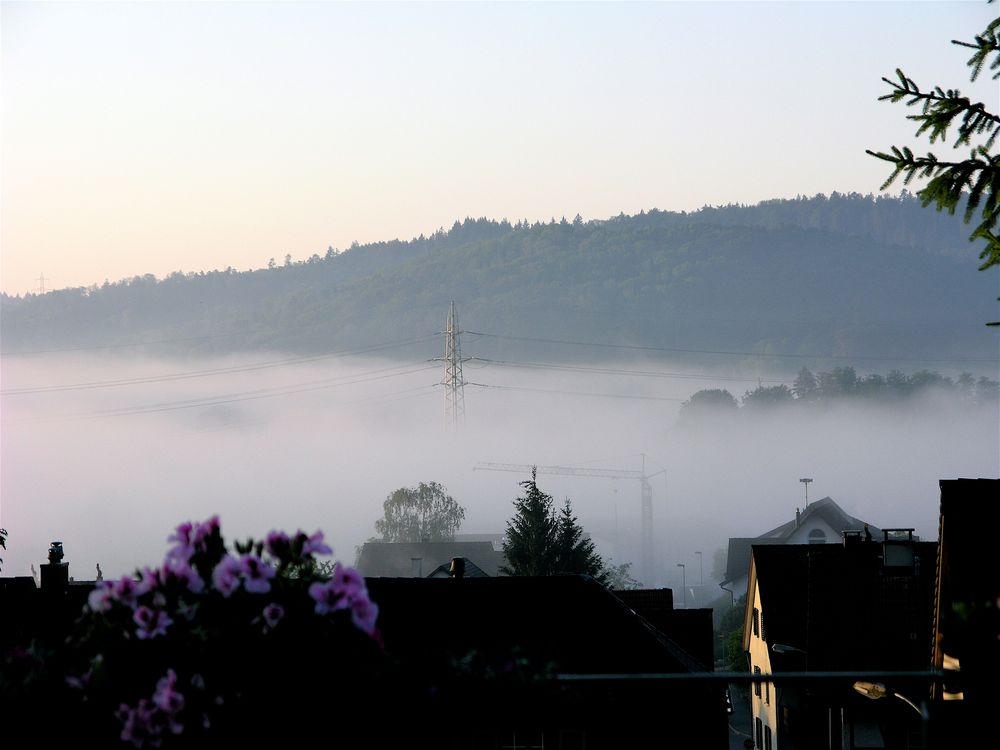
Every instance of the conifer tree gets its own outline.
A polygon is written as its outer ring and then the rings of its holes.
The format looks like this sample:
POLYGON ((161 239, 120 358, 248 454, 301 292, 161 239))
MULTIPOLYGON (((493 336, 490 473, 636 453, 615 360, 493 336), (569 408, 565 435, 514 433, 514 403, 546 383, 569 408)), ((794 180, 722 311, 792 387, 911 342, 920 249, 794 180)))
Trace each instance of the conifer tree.
MULTIPOLYGON (((928 179, 927 185, 917 192, 924 206, 934 204, 936 208, 953 214, 965 199, 964 222, 969 223, 981 207, 978 223, 969 240, 984 239, 986 244, 979 257, 983 261, 980 270, 1000 265, 1000 237, 996 234, 1000 215, 997 194, 1000 183, 1000 156, 994 148, 1000 131, 1000 116, 988 110, 982 102, 974 102, 955 89, 942 89, 939 85, 926 92, 897 68, 897 80, 882 78, 893 90, 878 99, 893 102, 905 101, 908 106, 920 105, 920 113, 907 116, 918 124, 916 136, 928 135, 930 144, 947 141, 949 128, 956 125, 957 135, 952 148, 970 148, 969 158, 953 161, 941 160, 933 153, 917 157, 910 148, 891 146, 891 153, 866 150, 868 154, 891 163, 895 168, 880 189, 886 189, 902 174, 906 185, 915 177, 928 179)), ((952 40, 954 44, 974 51, 967 63, 971 70, 971 80, 975 82, 985 66, 994 71, 993 80, 1000 78, 1000 18, 995 18, 973 42, 952 40)))
POLYGON ((558 516, 555 511, 553 498, 539 489, 536 482, 536 472, 533 468, 531 479, 520 483, 526 493, 515 500, 515 515, 508 523, 503 549, 508 563, 501 570, 505 575, 524 576, 541 576, 565 574, 587 574, 604 583, 607 574, 602 558, 597 554, 592 541, 584 536, 584 532, 573 513, 568 498, 558 516))
POLYGON ((553 498, 537 489, 536 470, 532 469, 531 479, 519 483, 526 493, 514 501, 516 515, 508 522, 503 548, 507 563, 501 570, 505 575, 520 576, 550 575, 555 571, 557 524, 553 510, 553 498))
POLYGON ((591 540, 585 537, 582 528, 573 514, 570 502, 567 498, 558 518, 556 540, 556 572, 566 574, 584 574, 592 576, 603 582, 606 576, 604 562, 597 553, 591 540))

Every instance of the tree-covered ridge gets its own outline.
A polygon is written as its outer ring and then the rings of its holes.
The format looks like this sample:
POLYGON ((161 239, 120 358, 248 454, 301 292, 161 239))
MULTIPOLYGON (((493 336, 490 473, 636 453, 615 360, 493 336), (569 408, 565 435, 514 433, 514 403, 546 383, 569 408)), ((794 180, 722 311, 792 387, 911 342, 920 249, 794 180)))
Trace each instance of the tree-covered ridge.
POLYGON ((738 401, 727 389, 706 389, 697 392, 681 405, 680 423, 695 423, 699 418, 739 413, 753 414, 789 407, 803 408, 852 400, 863 400, 869 403, 893 403, 920 396, 932 391, 949 396, 965 405, 995 408, 1000 400, 1000 383, 985 376, 976 377, 965 371, 954 379, 933 371, 923 370, 908 375, 898 370, 892 370, 885 374, 874 373, 859 375, 854 367, 846 366, 815 373, 805 367, 801 368, 792 384, 763 385, 747 390, 738 401))
POLYGON ((457 299, 465 326, 474 330, 667 347, 724 348, 822 356, 867 352, 894 355, 922 352, 979 356, 996 348, 979 328, 992 311, 993 276, 972 272, 958 254, 971 252, 957 222, 921 208, 915 197, 832 196, 705 209, 690 214, 658 211, 585 222, 580 219, 533 223, 469 219, 425 238, 360 245, 258 270, 175 273, 160 281, 149 275, 98 286, 1 299, 4 352, 170 341, 166 351, 202 353, 265 349, 318 353, 426 335, 440 330, 447 301, 457 299))

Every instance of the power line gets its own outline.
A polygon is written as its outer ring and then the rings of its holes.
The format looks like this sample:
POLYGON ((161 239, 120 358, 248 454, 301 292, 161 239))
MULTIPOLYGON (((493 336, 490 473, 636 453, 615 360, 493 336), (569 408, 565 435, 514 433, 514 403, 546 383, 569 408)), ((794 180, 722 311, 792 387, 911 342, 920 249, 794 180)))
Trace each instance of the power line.
POLYGON ((744 351, 674 348, 650 346, 606 343, 544 338, 525 337, 470 331, 463 331, 470 335, 518 341, 527 341, 539 343, 559 344, 588 347, 689 354, 705 354, 731 356, 806 359, 824 359, 849 361, 860 360, 891 362, 900 361, 927 363, 999 363, 1000 358, 937 358, 891 357, 840 355, 782 354, 744 351))
POLYGON ((546 369, 615 375, 624 375, 640 377, 651 377, 669 379, 698 380, 716 380, 740 382, 753 382, 785 383, 780 379, 763 379, 756 377, 751 378, 731 376, 721 376, 693 373, 694 374, 598 367, 571 365, 563 365, 552 363, 520 362, 505 360, 495 360, 486 358, 472 357, 474 361, 495 365, 536 369, 546 369))
POLYGON ((0 395, 5 396, 118 387, 129 385, 157 383, 253 371, 314 362, 332 358, 352 356, 403 346, 433 339, 435 336, 425 336, 420 338, 377 345, 361 349, 347 350, 326 354, 267 361, 250 364, 141 377, 58 385, 0 390, 0 395))
POLYGON ((516 391, 550 394, 568 395, 590 397, 623 399, 677 402, 682 402, 686 399, 664 397, 646 396, 631 394, 598 393, 590 392, 574 391, 559 389, 546 389, 523 387, 495 385, 467 382, 467 385, 486 389, 516 391))
MULTIPOLYGON (((363 383, 422 372, 436 368, 430 365, 424 365, 412 369, 367 377, 360 377, 342 382, 317 381, 290 388, 275 387, 199 399, 192 399, 108 410, 72 416, 67 419, 82 419, 127 416, 174 411, 231 404, 236 403, 297 394, 319 390, 363 383)), ((372 371, 374 374, 399 368, 395 367, 372 371)))

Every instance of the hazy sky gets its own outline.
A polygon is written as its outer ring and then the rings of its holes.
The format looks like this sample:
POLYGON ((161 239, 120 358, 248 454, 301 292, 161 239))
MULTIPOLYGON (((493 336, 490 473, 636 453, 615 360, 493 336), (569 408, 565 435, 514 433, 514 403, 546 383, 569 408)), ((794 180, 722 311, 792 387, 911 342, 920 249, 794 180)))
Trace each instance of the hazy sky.
MULTIPOLYGON (((998 9, 981 0, 942 2, 824 2, 504 3, 2 3, 2 163, 0 167, 0 282, 7 293, 52 288, 87 285, 144 273, 260 267, 289 253, 296 259, 361 242, 428 234, 466 216, 537 220, 581 213, 586 220, 655 207, 670 210, 834 191, 874 192, 889 171, 863 150, 915 142, 903 107, 875 101, 887 89, 880 79, 900 66, 922 86, 938 83, 969 89, 965 52, 948 43, 980 32, 998 9)), ((997 106, 997 86, 988 80, 974 94, 997 106)))

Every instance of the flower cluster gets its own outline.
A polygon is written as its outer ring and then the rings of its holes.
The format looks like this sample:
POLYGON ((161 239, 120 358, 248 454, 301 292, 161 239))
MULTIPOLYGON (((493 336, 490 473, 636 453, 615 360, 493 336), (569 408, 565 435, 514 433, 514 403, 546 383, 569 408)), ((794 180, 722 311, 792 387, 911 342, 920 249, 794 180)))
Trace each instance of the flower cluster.
POLYGON ((288 653, 297 649, 309 655, 343 641, 344 628, 370 636, 369 642, 378 643, 377 605, 370 600, 363 577, 355 570, 337 563, 328 579, 315 556, 332 554, 321 533, 271 531, 263 541, 236 543, 229 550, 222 536, 218 516, 204 522, 180 524, 168 540, 172 544, 162 565, 111 581, 100 581, 90 593, 84 612, 85 635, 76 646, 84 654, 89 646, 99 646, 92 669, 81 677, 67 678, 67 684, 84 694, 127 678, 133 702, 115 701, 110 707, 121 722, 120 740, 136 747, 158 746, 174 735, 210 727, 209 715, 223 707, 256 699, 247 694, 246 679, 262 679, 260 664, 282 677, 290 674, 284 664, 308 663, 305 659, 291 660, 288 653), (148 691, 159 675, 153 695, 148 691))

